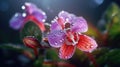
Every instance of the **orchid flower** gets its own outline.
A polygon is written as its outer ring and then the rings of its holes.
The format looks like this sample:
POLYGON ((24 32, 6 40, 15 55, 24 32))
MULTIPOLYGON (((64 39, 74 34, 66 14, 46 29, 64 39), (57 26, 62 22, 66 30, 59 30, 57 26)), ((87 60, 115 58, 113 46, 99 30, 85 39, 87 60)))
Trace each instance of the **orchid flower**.
POLYGON ((50 28, 51 32, 48 35, 48 41, 50 45, 51 46, 55 48, 60 48, 59 51, 59 57, 62 59, 68 59, 72 57, 75 51, 76 47, 82 51, 87 52, 91 52, 95 49, 97 48, 97 44, 95 40, 92 38, 86 35, 82 34, 83 33, 87 31, 88 30, 88 26, 86 20, 82 17, 78 17, 73 14, 71 14, 65 11, 61 11, 58 15, 58 17, 57 17, 53 20, 50 28))
POLYGON ((43 32, 45 30, 44 25, 43 21, 44 23, 47 17, 45 13, 46 12, 44 12, 35 5, 31 3, 27 2, 22 6, 22 9, 26 12, 24 13, 15 13, 15 15, 11 18, 10 23, 10 27, 16 30, 21 29, 19 28, 23 28, 22 27, 26 22, 30 20, 36 23, 43 32))

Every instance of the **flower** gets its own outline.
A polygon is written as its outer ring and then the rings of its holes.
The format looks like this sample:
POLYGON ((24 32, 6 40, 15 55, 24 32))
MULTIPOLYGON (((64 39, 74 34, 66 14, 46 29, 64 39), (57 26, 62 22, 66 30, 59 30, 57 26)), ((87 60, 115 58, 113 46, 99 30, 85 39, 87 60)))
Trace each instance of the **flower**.
POLYGON ((14 14, 10 21, 10 27, 16 30, 17 30, 23 27, 23 26, 26 22, 30 20, 35 22, 43 32, 45 29, 43 21, 44 23, 47 17, 45 13, 46 12, 44 12, 40 9, 34 4, 27 2, 22 6, 22 9, 26 12, 24 13, 15 13, 15 16, 14 14))
POLYGON ((57 48, 61 48, 59 50, 59 57, 62 59, 68 59, 72 57, 75 51, 76 47, 82 51, 88 52, 92 52, 93 50, 97 48, 97 44, 95 40, 88 36, 83 34, 82 33, 86 32, 88 29, 87 23, 85 19, 82 17, 78 17, 73 14, 71 14, 65 11, 61 11, 58 15, 58 17, 57 17, 53 20, 50 28, 51 32, 48 35, 48 39, 50 46, 57 48))

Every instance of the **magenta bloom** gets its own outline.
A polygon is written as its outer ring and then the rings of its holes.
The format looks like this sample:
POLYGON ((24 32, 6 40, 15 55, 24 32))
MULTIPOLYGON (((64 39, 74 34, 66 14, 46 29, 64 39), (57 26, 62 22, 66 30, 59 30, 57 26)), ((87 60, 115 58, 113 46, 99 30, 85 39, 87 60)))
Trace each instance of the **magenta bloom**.
POLYGON ((52 22, 51 29, 50 27, 51 32, 48 35, 48 40, 50 44, 50 46, 57 48, 61 48, 59 50, 59 57, 62 59, 68 59, 72 57, 75 51, 76 47, 82 51, 88 52, 92 52, 93 50, 97 48, 97 44, 95 40, 90 37, 86 35, 81 34, 85 32, 89 29, 88 28, 87 23, 85 19, 82 17, 77 17, 73 14, 67 13, 69 12, 62 11, 58 14, 58 18, 57 16, 52 22))
POLYGON ((37 24, 37 26, 38 24, 42 31, 45 29, 44 26, 44 25, 43 21, 44 23, 47 17, 45 13, 46 12, 44 12, 35 5, 31 3, 27 3, 29 2, 25 3, 26 4, 22 6, 22 9, 25 10, 25 13, 17 13, 11 18, 10 23, 10 27, 11 27, 16 30, 20 29, 27 21, 31 20, 37 24))

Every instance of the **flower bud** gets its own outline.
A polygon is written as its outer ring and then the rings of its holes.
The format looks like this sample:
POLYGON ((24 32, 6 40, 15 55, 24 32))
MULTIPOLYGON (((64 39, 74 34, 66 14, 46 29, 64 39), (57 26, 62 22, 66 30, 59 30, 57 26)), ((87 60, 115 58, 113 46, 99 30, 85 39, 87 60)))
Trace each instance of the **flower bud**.
POLYGON ((28 47, 34 49, 40 47, 41 47, 41 46, 38 40, 35 38, 31 36, 28 36, 23 39, 23 43, 28 47))

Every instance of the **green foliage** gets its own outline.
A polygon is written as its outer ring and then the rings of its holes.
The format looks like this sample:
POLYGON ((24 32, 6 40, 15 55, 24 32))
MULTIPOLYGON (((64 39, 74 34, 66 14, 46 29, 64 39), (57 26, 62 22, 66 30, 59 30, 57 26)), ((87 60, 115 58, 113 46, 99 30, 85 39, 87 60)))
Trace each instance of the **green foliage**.
POLYGON ((12 44, 2 44, 1 43, 0 48, 4 49, 8 49, 13 50, 18 52, 22 52, 26 50, 29 50, 30 52, 30 49, 25 47, 25 46, 18 45, 12 44))
POLYGON ((58 55, 55 49, 47 49, 46 52, 46 59, 49 60, 58 60, 58 55))
POLYGON ((120 49, 113 49, 108 52, 100 56, 97 60, 97 61, 99 64, 100 65, 103 67, 105 65, 112 67, 114 67, 119 66, 120 60, 120 49))
POLYGON ((103 48, 98 48, 94 51, 91 53, 96 56, 95 58, 101 57, 100 56, 105 54, 105 53, 109 52, 110 49, 105 47, 101 47, 103 48))
POLYGON ((112 3, 108 8, 105 13, 105 18, 104 18, 107 24, 106 27, 107 25, 107 29, 106 29, 108 33, 109 38, 114 39, 112 38, 116 38, 114 37, 120 34, 120 27, 119 29, 120 25, 120 18, 119 20, 120 16, 120 9, 118 5, 114 3, 112 3))
POLYGON ((117 4, 113 3, 111 4, 110 5, 105 12, 105 18, 106 22, 108 22, 112 19, 114 15, 118 14, 120 10, 119 11, 119 6, 117 4))
POLYGON ((119 29, 120 25, 120 13, 119 13, 113 17, 111 22, 111 26, 109 23, 110 28, 109 29, 109 37, 110 35, 112 39, 113 38, 118 35, 120 34, 120 27, 119 29))
POLYGON ((40 42, 42 39, 42 33, 38 26, 33 22, 32 21, 28 21, 24 26, 20 33, 21 39, 22 39, 27 36, 33 36, 39 40, 40 42))
POLYGON ((43 67, 44 57, 40 55, 36 61, 35 59, 34 66, 35 67, 43 67))

